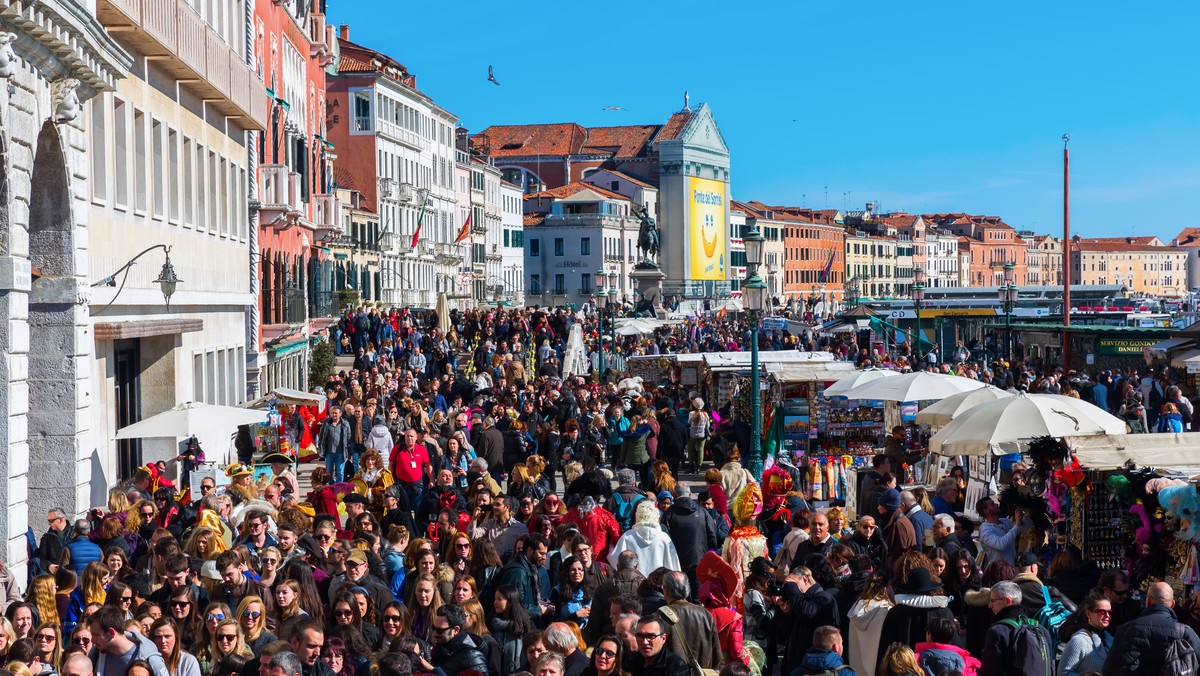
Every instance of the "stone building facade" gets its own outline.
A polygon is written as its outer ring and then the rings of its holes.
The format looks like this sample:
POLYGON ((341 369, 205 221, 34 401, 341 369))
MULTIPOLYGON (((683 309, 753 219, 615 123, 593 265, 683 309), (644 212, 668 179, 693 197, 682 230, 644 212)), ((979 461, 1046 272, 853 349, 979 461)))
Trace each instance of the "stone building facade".
POLYGON ((7 481, 0 481, 0 503, 5 513, 0 532, 5 544, 4 560, 19 580, 26 574, 26 529, 45 530, 47 509, 58 506, 73 516, 90 503, 90 481, 97 453, 89 416, 94 394, 88 366, 92 353, 88 311, 90 269, 87 254, 89 239, 87 215, 89 168, 83 106, 99 92, 111 90, 133 65, 131 57, 105 33, 93 16, 94 9, 71 0, 0 1, 0 190, 0 316, 1 383, 0 465, 7 481))

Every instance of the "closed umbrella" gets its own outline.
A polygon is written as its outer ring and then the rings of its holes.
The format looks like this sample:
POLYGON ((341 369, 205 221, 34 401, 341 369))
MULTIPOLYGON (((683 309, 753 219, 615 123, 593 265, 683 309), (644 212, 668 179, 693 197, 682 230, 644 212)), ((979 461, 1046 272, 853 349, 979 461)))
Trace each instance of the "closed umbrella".
POLYGON ((899 372, 885 369, 869 368, 845 376, 823 391, 826 397, 843 396, 852 389, 863 384, 885 378, 889 378, 902 375, 899 372))
POLYGON ((1059 395, 1020 393, 1014 396, 978 405, 963 412, 938 432, 930 441, 930 451, 948 455, 1000 455, 1022 451, 1030 439, 1048 435, 1054 437, 1123 434, 1127 429, 1124 421, 1084 401, 1059 395))
POLYGON ((443 335, 449 332, 451 326, 448 308, 447 295, 443 292, 439 292, 437 299, 435 309, 438 320, 438 325, 443 335))
POLYGON ((985 387, 953 395, 942 400, 920 411, 915 418, 917 423, 937 427, 946 425, 963 412, 978 405, 1000 399, 1012 397, 1013 394, 990 385, 985 387))
POLYGON ((855 387, 844 394, 848 399, 912 402, 943 399, 962 392, 983 388, 985 383, 964 377, 919 371, 904 374, 891 378, 877 379, 855 387))
POLYGON ((115 439, 125 439, 167 437, 188 437, 212 431, 234 430, 241 425, 266 422, 265 412, 249 409, 192 402, 186 402, 166 411, 125 427, 117 432, 115 439))

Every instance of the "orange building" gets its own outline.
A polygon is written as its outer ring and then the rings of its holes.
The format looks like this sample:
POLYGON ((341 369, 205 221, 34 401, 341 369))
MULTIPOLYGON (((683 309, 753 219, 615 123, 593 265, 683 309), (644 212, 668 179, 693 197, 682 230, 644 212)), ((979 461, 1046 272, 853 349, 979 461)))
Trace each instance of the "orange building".
POLYGON ((783 234, 784 251, 782 289, 784 304, 794 304, 805 309, 814 308, 818 314, 829 314, 842 303, 845 278, 845 230, 839 222, 837 210, 816 210, 791 206, 770 206, 759 201, 735 202, 734 207, 746 213, 748 227, 752 221, 758 221, 760 231, 767 227, 778 228, 783 234))
POLYGON ((251 223, 257 237, 258 267, 258 311, 256 356, 258 390, 264 393, 281 386, 305 389, 307 385, 310 317, 333 317, 338 309, 333 299, 333 267, 318 243, 337 233, 341 210, 330 186, 332 149, 325 140, 325 68, 334 56, 334 31, 325 25, 323 0, 312 4, 255 0, 254 33, 256 66, 267 87, 269 118, 266 131, 259 135, 257 146, 257 227, 251 223))
POLYGON ((960 251, 966 254, 967 271, 960 270, 960 279, 964 277, 968 286, 997 286, 1002 284, 1003 266, 1008 263, 1013 263, 1016 283, 1019 287, 1028 284, 1027 256, 1028 244, 1012 227, 996 216, 977 216, 961 213, 929 214, 921 216, 926 224, 959 237, 960 251))

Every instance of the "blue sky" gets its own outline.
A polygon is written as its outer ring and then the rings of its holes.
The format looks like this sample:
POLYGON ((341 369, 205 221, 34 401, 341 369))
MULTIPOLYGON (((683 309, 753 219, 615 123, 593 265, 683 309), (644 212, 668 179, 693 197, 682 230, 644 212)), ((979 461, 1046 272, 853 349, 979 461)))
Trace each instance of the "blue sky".
POLYGON ((584 125, 660 123, 683 105, 683 91, 711 106, 731 151, 734 198, 780 204, 861 209, 867 200, 878 200, 885 211, 960 211, 1001 216, 1016 228, 1062 234, 1062 133, 1072 134, 1072 233, 1087 236, 1157 235, 1167 240, 1185 226, 1200 225, 1192 202, 1200 187, 1200 112, 1194 43, 1200 3, 1032 2, 680 2, 672 1, 398 3, 393 0, 330 0, 329 23, 350 23, 352 41, 386 52, 415 72, 419 88, 458 116, 472 132, 493 124, 575 121, 584 125), (500 88, 486 82, 487 65, 494 65, 500 88))

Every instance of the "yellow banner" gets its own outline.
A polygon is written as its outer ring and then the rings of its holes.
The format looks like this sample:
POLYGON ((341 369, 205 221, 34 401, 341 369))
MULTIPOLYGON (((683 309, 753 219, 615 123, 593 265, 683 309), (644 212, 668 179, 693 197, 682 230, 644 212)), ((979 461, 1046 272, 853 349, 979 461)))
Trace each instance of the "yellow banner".
POLYGON ((689 176, 688 181, 690 205, 689 231, 690 235, 690 280, 725 280, 727 276, 727 264, 726 246, 727 236, 726 209, 727 198, 725 182, 689 176))

